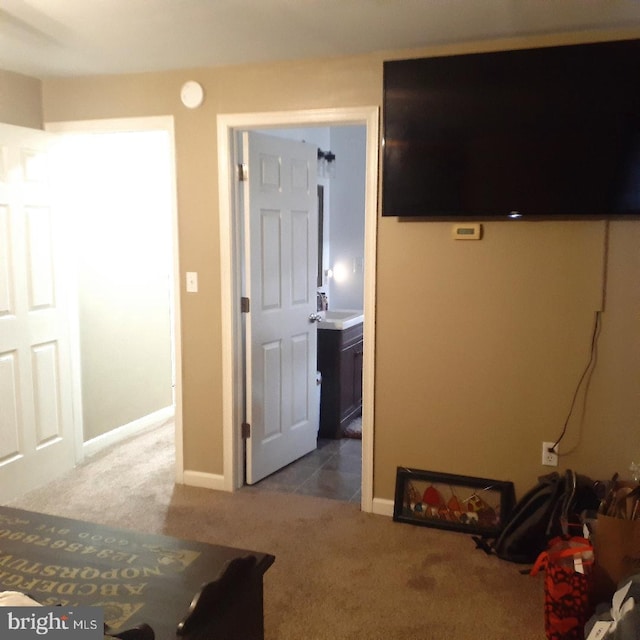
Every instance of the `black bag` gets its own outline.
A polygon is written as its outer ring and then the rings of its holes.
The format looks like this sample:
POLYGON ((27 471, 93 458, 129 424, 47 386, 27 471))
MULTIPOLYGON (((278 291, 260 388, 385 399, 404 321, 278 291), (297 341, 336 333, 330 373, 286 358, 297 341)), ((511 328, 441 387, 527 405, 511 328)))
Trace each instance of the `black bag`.
POLYGON ((556 472, 540 477, 537 485, 528 491, 517 503, 504 525, 498 537, 492 541, 478 537, 473 537, 477 547, 488 553, 493 553, 502 559, 516 563, 529 564, 534 563, 539 554, 546 549, 550 539, 561 535, 568 536, 571 526, 580 527, 580 513, 585 510, 597 509, 599 503, 592 480, 567 469, 566 475, 561 476, 556 472))

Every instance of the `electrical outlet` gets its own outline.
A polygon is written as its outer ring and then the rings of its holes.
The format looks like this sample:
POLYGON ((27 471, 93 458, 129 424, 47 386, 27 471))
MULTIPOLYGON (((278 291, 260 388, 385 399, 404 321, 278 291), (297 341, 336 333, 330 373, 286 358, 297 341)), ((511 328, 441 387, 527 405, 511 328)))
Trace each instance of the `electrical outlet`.
POLYGON ((553 451, 549 450, 554 446, 554 442, 542 442, 542 465, 549 466, 558 466, 558 449, 557 444, 553 451))

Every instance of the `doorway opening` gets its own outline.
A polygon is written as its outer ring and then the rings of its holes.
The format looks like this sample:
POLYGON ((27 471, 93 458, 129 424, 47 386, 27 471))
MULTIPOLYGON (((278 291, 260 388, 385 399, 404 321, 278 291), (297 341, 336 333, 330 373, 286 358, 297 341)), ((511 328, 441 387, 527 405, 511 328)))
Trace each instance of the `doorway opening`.
POLYGON ((181 481, 182 461, 181 381, 177 373, 181 368, 178 259, 173 117, 160 117, 49 123, 46 129, 57 134, 60 165, 65 168, 59 177, 61 200, 67 218, 72 297, 78 304, 73 313, 76 348, 72 354, 77 461, 153 427, 171 428, 177 481, 181 481))
MULTIPOLYGON (((364 258, 366 129, 365 125, 343 125, 326 127, 273 128, 256 130, 269 136, 313 146, 317 157, 316 165, 318 224, 314 242, 317 247, 317 267, 310 277, 315 287, 317 310, 325 318, 352 313, 362 317, 364 308, 364 258)), ((323 497, 357 503, 361 502, 362 428, 361 405, 362 393, 362 326, 356 326, 348 330, 334 329, 331 323, 321 321, 317 326, 317 391, 312 409, 317 419, 319 402, 319 424, 316 448, 252 485, 256 489, 323 497)))
POLYGON ((364 347, 363 360, 362 445, 361 508, 365 511, 372 511, 373 486, 373 426, 375 294, 375 255, 378 143, 378 107, 373 107, 253 114, 232 114, 218 116, 218 144, 220 200, 222 299, 224 312, 222 317, 223 343, 223 393, 224 489, 234 490, 242 486, 245 460, 240 426, 244 408, 244 396, 242 326, 240 306, 241 276, 242 272, 241 233, 236 206, 238 200, 238 185, 235 178, 238 153, 236 142, 238 132, 256 129, 276 129, 310 127, 337 127, 341 125, 358 125, 364 127, 365 134, 364 245, 362 260, 357 261, 363 268, 364 347))

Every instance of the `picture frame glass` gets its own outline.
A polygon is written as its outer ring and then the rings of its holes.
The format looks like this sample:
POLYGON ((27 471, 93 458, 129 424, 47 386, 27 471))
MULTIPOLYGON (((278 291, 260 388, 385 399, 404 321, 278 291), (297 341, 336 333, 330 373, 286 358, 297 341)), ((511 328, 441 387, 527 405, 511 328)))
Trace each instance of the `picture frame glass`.
POLYGON ((398 468, 394 506, 394 520, 420 525, 497 536, 515 503, 514 483, 489 479, 405 468, 398 468))

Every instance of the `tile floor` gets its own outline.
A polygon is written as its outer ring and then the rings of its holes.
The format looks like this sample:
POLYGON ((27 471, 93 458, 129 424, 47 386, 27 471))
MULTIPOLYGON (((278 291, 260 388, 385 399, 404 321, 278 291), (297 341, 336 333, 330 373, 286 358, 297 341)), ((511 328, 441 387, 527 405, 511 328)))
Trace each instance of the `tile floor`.
POLYGON ((359 503, 361 499, 361 459, 362 455, 361 440, 348 438, 336 439, 319 439, 317 449, 252 486, 245 489, 255 491, 266 490, 301 494, 359 503))

